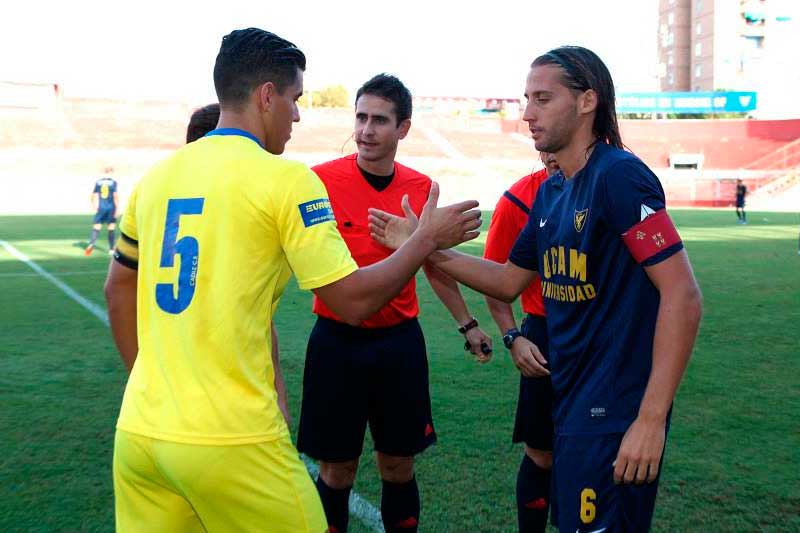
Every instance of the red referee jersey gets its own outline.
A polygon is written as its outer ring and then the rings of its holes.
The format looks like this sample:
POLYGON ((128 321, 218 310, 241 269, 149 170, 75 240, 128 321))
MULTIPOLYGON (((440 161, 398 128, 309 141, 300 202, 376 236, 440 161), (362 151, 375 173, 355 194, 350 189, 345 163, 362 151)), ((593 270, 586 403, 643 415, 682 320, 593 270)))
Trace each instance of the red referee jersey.
MULTIPOLYGON (((373 264, 388 257, 393 251, 372 240, 368 226, 368 208, 373 207, 404 217, 400 203, 404 194, 408 194, 412 210, 419 215, 428 197, 431 185, 431 178, 395 162, 394 177, 389 186, 382 191, 377 191, 366 181, 356 163, 356 153, 348 156, 312 167, 326 186, 339 231, 357 264, 361 267, 373 264)), ((419 311, 415 281, 413 277, 396 298, 359 325, 366 328, 388 327, 418 316, 419 311)), ((323 317, 341 321, 315 294, 313 312, 323 317)))
MULTIPOLYGON (((511 186, 498 201, 491 220, 486 242, 484 254, 484 258, 500 263, 505 263, 508 259, 511 250, 519 234, 527 223, 528 214, 535 199, 539 186, 549 177, 545 168, 522 178, 511 186)), ((545 312, 542 298, 540 277, 537 275, 534 281, 522 292, 521 299, 522 308, 525 313, 544 316, 545 312)))

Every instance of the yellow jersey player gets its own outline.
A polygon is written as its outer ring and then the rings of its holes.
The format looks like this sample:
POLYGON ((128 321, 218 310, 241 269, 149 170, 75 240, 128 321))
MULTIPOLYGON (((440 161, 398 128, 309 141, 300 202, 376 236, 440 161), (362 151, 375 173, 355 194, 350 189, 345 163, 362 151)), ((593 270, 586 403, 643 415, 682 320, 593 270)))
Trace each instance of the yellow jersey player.
POLYGON ((299 116, 296 100, 302 95, 305 55, 293 44, 265 30, 250 28, 224 36, 214 69, 214 82, 221 108, 218 128, 199 140, 185 145, 146 174, 133 192, 121 224, 121 236, 108 274, 106 293, 113 336, 130 374, 117 425, 113 463, 117 531, 217 531, 322 532, 327 524, 315 487, 290 439, 288 428, 279 411, 271 355, 269 323, 292 272, 301 288, 312 290, 347 323, 359 324, 398 294, 432 251, 476 237, 481 218, 475 201, 437 208, 438 188, 434 185, 421 217, 419 228, 405 246, 380 263, 359 270, 338 232, 325 188, 313 172, 304 165, 279 158, 299 116))
MULTIPOLYGON (((197 109, 191 115, 186 134, 186 143, 193 142, 203 137, 211 131, 215 129, 219 121, 220 111, 220 107, 218 103, 213 103, 197 109)), ((271 352, 273 368, 275 379, 275 386, 278 397, 278 405, 287 423, 290 423, 291 419, 288 408, 288 397, 279 362, 279 346, 277 332, 273 321, 271 324, 271 352)))

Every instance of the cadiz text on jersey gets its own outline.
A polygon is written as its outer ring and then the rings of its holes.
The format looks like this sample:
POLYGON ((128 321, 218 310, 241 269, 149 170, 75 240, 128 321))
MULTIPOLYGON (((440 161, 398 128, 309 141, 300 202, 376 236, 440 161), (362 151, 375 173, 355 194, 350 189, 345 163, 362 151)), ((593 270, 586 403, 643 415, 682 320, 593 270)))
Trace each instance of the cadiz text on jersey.
POLYGON ((543 297, 562 302, 580 302, 596 298, 596 290, 592 283, 587 283, 587 255, 575 249, 567 249, 563 246, 552 246, 543 253, 542 284, 542 291, 543 297), (562 276, 568 279, 563 283, 557 283, 551 280, 555 276, 562 276))

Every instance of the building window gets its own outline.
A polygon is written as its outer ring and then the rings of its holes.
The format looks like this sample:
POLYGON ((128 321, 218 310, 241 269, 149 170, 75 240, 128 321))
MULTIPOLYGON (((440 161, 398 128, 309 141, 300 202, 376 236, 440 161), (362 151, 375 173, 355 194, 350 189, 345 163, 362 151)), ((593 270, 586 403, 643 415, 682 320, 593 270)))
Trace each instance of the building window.
POLYGON ((671 70, 668 75, 668 82, 670 86, 674 85, 674 74, 671 70))
POLYGON ((696 35, 701 35, 702 33, 702 25, 699 21, 696 25, 696 35))
POLYGON ((702 66, 701 64, 697 64, 695 67, 695 76, 696 78, 700 78, 702 75, 702 66))
POLYGON ((668 15, 667 20, 669 25, 673 25, 674 23, 674 12, 670 12, 668 15))
POLYGON ((695 11, 698 13, 702 11, 702 9, 703 5, 702 0, 696 0, 695 5, 695 11))
POLYGON ((673 51, 670 50, 668 53, 667 57, 667 61, 668 65, 673 65, 674 63, 674 55, 673 51))
POLYGON ((698 57, 702 55, 702 43, 696 43, 695 46, 695 56, 698 57))
POLYGON ((674 44, 674 33, 671 31, 670 31, 667 36, 667 45, 670 46, 674 44))

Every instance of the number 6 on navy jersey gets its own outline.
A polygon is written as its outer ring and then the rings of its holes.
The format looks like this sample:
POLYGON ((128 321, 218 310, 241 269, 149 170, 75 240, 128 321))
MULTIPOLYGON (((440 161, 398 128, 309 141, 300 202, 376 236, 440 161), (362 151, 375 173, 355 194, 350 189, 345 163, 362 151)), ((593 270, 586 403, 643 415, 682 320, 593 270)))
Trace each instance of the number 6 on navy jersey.
POLYGON ((176 253, 181 256, 177 295, 175 297, 174 284, 170 283, 157 283, 156 288, 156 300, 159 307, 167 313, 178 314, 185 310, 191 302, 195 291, 195 281, 197 273, 199 253, 199 242, 193 237, 186 235, 176 242, 181 215, 198 215, 202 214, 204 198, 189 198, 187 199, 170 199, 168 202, 160 266, 164 268, 173 267, 176 253))

